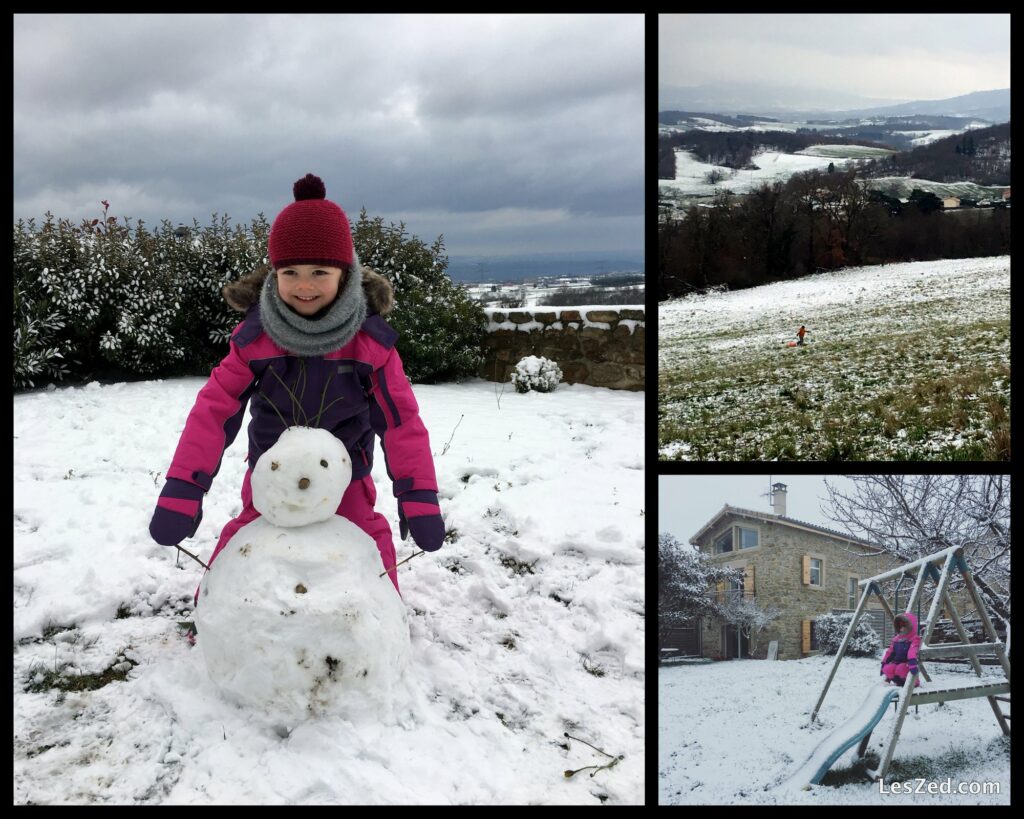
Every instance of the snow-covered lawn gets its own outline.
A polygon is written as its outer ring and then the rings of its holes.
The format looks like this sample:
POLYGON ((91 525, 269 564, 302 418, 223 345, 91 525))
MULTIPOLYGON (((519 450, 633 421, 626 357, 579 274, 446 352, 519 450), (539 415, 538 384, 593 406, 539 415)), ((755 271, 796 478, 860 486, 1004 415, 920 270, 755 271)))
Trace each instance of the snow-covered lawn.
MULTIPOLYGON (((829 732, 844 723, 880 679, 877 659, 845 657, 842 661, 813 727, 809 727, 810 714, 832 667, 834 657, 815 657, 775 662, 747 660, 659 668, 658 727, 659 804, 724 805, 753 804, 872 804, 921 806, 956 804, 1010 804, 1010 738, 1003 735, 986 698, 978 698, 909 707, 886 782, 910 784, 916 789, 919 778, 945 788, 948 778, 954 791, 960 783, 998 782, 999 793, 883 793, 861 773, 855 746, 840 757, 822 783, 805 792, 774 792, 770 790, 801 764, 829 732)), ((934 682, 922 684, 922 690, 939 687, 941 683, 964 684, 978 680, 972 671, 957 670, 934 663, 928 666, 934 682)), ((893 723, 891 707, 872 733, 866 760, 875 764, 893 723)), ((985 676, 1002 677, 1001 668, 985 666, 985 676)))
MULTIPOLYGON (((642 804, 644 800, 644 394, 564 384, 551 394, 517 394, 485 381, 414 387, 435 456, 449 543, 398 568, 411 625, 413 678, 422 695, 414 716, 400 727, 321 719, 300 725, 285 739, 273 731, 268 716, 227 705, 208 678, 200 651, 185 642, 177 623, 191 619, 191 600, 203 569, 149 538, 148 524, 180 431, 204 378, 45 390, 14 397, 14 803, 197 804, 259 803, 642 804), (608 759, 565 732, 624 758, 610 769, 564 777, 564 770, 604 764, 608 759)), ((240 511, 246 437, 243 425, 204 503, 204 519, 196 537, 183 544, 208 561, 222 526, 240 511)), ((378 489, 378 509, 392 521, 400 559, 412 554, 412 541, 398 542, 397 513, 379 447, 373 473, 378 489)))
POLYGON ((850 268, 754 288, 682 298, 662 303, 659 308, 659 454, 662 459, 705 460, 949 460, 953 459, 996 460, 1009 444, 1010 258, 1005 256, 850 268), (803 323, 810 332, 806 346, 795 349, 783 346, 803 323))

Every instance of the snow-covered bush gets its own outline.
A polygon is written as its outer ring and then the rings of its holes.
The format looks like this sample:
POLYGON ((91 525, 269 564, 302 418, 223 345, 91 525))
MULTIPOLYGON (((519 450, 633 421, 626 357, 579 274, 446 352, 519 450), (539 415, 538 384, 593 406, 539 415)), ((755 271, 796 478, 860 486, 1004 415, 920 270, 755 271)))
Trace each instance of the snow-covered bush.
POLYGON ((20 221, 14 226, 14 388, 32 386, 39 378, 95 377, 98 372, 125 375, 208 374, 213 364, 225 354, 228 334, 238 320, 219 292, 224 283, 254 269, 264 258, 268 225, 264 219, 254 220, 251 230, 228 227, 226 217, 208 228, 176 231, 165 220, 160 230, 151 234, 140 220, 133 229, 106 215, 78 226, 47 214, 43 225, 20 221))
POLYGON ((165 220, 157 235, 159 265, 166 270, 170 280, 176 283, 173 335, 195 374, 207 374, 226 352, 230 333, 240 320, 239 314, 227 305, 221 293, 224 285, 252 272, 268 261, 266 242, 270 224, 261 216, 252 221, 248 228, 238 225, 231 227, 227 216, 218 217, 215 213, 210 225, 201 227, 195 219, 189 228, 174 228, 165 220))
POLYGON ((486 333, 487 319, 480 305, 470 298, 464 287, 454 284, 446 271, 448 262, 441 236, 430 247, 415 236, 407 236, 404 224, 384 226, 382 217, 368 218, 364 208, 352 227, 354 244, 362 264, 387 277, 393 285, 395 305, 387 320, 401 335, 401 359, 410 381, 431 383, 474 377, 483 359, 483 343, 486 333))
POLYGON ((533 390, 540 392, 551 392, 556 388, 562 377, 562 372, 556 363, 544 357, 528 356, 520 360, 511 374, 511 381, 517 392, 524 393, 533 390))
MULTIPOLYGON (((836 655, 854 614, 846 613, 844 614, 823 614, 814 619, 819 648, 822 654, 836 655)), ((852 635, 846 649, 845 656, 858 656, 875 657, 881 648, 881 640, 866 618, 862 617, 852 635)))
POLYGON ((44 379, 61 380, 67 372, 68 364, 61 351, 60 331, 64 328, 64 318, 58 311, 51 309, 45 293, 39 285, 38 278, 26 274, 37 254, 37 239, 32 226, 20 221, 15 225, 13 239, 13 385, 16 388, 34 387, 37 381, 44 379))

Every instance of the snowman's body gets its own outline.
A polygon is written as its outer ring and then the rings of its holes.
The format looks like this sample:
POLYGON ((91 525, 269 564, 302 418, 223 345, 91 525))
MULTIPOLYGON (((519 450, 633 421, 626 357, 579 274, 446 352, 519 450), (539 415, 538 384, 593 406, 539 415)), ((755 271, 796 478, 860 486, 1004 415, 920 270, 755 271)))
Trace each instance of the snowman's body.
POLYGON ((278 719, 292 724, 308 716, 329 713, 387 719, 403 698, 409 652, 409 635, 405 606, 383 569, 375 541, 352 522, 334 514, 352 474, 345 447, 326 430, 291 427, 259 460, 252 476, 254 506, 263 515, 240 529, 217 557, 202 582, 196 616, 198 639, 212 679, 233 701, 268 711, 278 719))

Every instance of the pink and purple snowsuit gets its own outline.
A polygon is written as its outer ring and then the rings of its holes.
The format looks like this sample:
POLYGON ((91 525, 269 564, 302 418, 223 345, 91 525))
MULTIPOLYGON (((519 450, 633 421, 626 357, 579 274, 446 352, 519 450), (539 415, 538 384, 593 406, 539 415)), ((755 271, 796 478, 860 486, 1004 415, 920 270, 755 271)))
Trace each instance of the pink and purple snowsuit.
MULTIPOLYGON (((275 443, 284 429, 291 425, 314 426, 329 430, 346 445, 352 464, 352 480, 336 512, 352 521, 374 539, 385 569, 396 564, 391 527, 384 516, 374 511, 376 492, 371 473, 375 434, 380 437, 394 494, 438 515, 436 478, 427 433, 418 412, 418 406, 394 345, 398 334, 378 315, 370 315, 348 344, 323 356, 302 357, 289 353, 273 341, 263 328, 258 305, 254 305, 232 333, 229 353, 212 372, 189 415, 166 477, 182 479, 209 489, 225 451, 239 432, 247 403, 252 402, 249 427, 248 468, 241 491, 243 508, 239 516, 225 525, 210 560, 210 565, 239 528, 261 516, 252 506, 251 472, 260 456, 275 443)), ((398 591, 397 571, 392 569, 389 576, 398 591)))
MULTIPOLYGON (((897 627, 901 620, 906 620, 910 627, 909 635, 896 634, 890 646, 883 656, 882 660, 881 671, 887 681, 894 681, 901 684, 905 681, 908 675, 918 671, 917 658, 921 640, 917 632, 918 621, 914 614, 907 612, 896 616, 894 623, 897 627)), ((915 679, 915 687, 920 686, 920 678, 915 679)))

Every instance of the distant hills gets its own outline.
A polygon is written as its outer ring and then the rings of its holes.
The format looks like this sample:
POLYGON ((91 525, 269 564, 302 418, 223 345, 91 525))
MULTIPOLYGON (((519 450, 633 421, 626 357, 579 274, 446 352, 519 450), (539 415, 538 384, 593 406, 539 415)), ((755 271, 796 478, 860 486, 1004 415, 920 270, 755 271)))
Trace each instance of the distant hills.
POLYGON ((869 163, 861 171, 870 176, 907 176, 941 182, 972 182, 986 186, 1005 186, 1010 184, 1011 162, 1011 123, 1004 123, 936 140, 928 144, 869 163))
POLYGON ((633 252, 622 251, 601 253, 587 251, 579 252, 524 254, 497 256, 450 256, 447 271, 452 280, 458 282, 505 281, 519 281, 541 277, 566 276, 593 276, 617 272, 644 272, 644 254, 642 250, 633 252))
POLYGON ((998 124, 1010 121, 1010 88, 976 92, 942 100, 920 100, 891 106, 868 108, 843 112, 847 116, 898 116, 921 115, 949 115, 982 119, 998 124))
POLYGON ((659 110, 709 111, 721 114, 738 114, 812 118, 840 114, 845 117, 928 115, 941 114, 982 119, 994 123, 1010 121, 1010 88, 980 91, 941 100, 885 100, 810 88, 780 88, 758 84, 715 83, 692 87, 659 85, 659 110))

